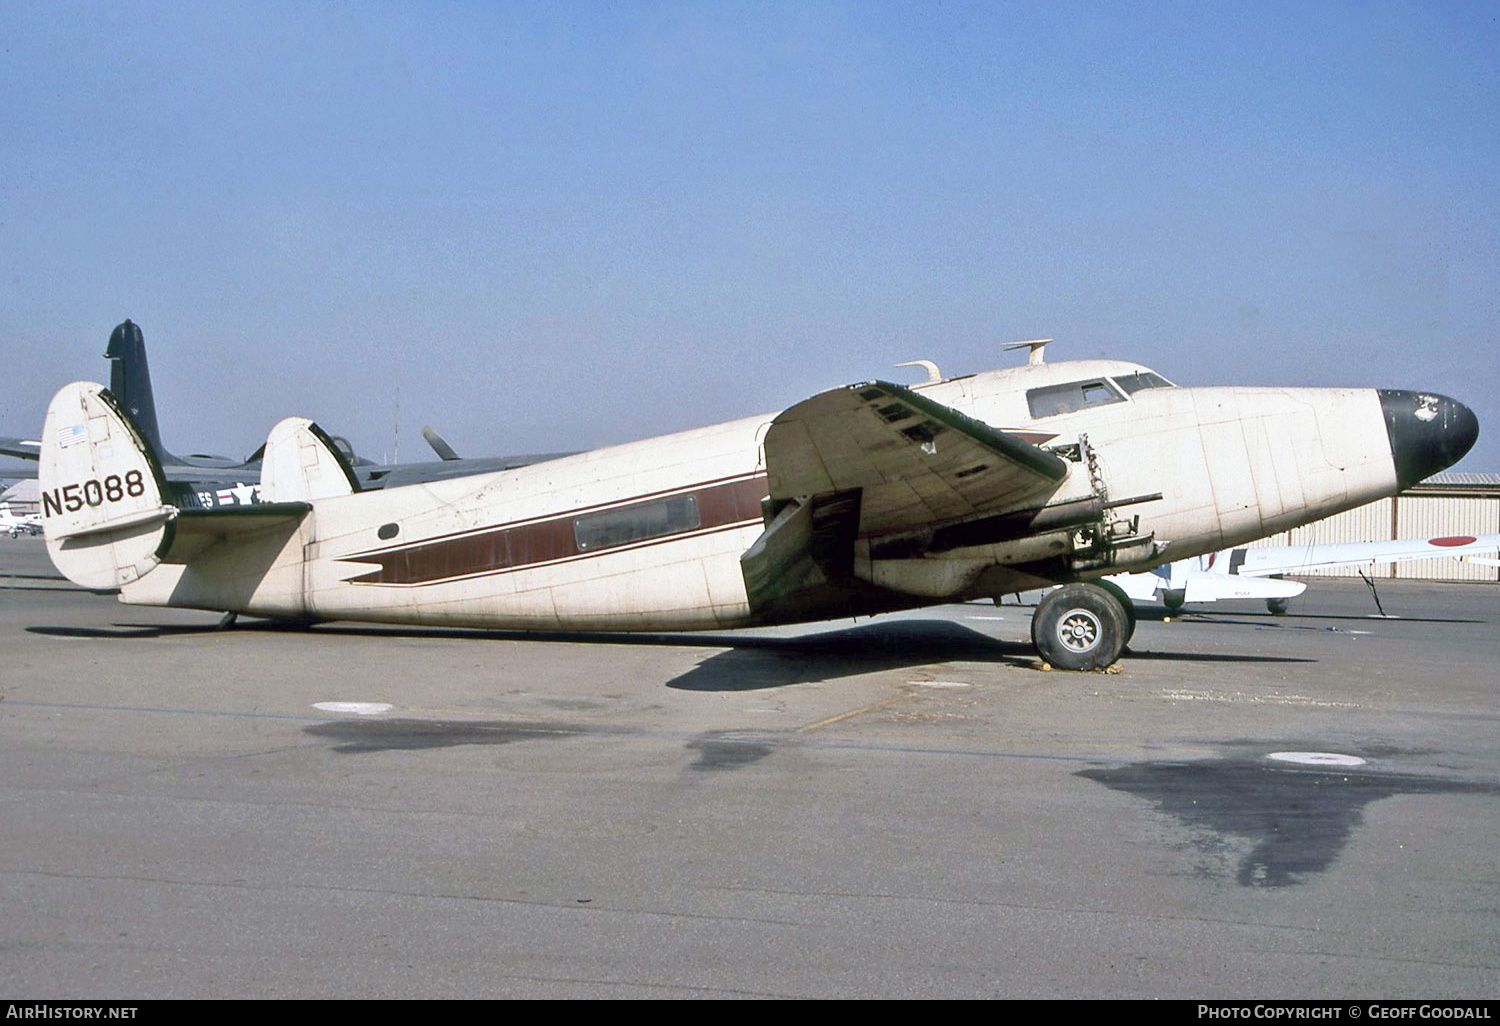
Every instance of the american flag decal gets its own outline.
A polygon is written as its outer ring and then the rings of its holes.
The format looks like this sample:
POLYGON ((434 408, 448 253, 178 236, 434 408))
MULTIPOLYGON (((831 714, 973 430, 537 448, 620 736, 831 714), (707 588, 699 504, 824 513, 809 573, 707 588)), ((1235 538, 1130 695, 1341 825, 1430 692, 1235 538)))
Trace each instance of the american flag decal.
POLYGON ((87 426, 79 424, 61 428, 58 433, 58 442, 59 448, 67 448, 73 445, 87 440, 87 426))

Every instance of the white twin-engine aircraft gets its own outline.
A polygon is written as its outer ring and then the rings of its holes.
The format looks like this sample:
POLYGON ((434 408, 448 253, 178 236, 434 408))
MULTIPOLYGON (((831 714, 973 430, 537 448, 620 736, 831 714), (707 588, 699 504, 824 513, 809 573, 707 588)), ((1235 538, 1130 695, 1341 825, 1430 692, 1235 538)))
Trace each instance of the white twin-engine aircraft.
MULTIPOLYGON (((1368 567, 1423 559, 1475 557, 1500 551, 1500 534, 1485 534, 1268 547, 1239 547, 1166 564, 1146 572, 1114 575, 1105 579, 1119 586, 1133 601, 1142 602, 1158 599, 1172 614, 1180 610, 1184 604, 1236 599, 1263 599, 1271 613, 1284 614, 1289 609, 1289 600, 1305 592, 1307 584, 1281 578, 1287 574, 1306 574, 1337 567, 1368 567)), ((1471 561, 1485 564, 1481 557, 1471 561)))
POLYGON ((1100 578, 1238 545, 1389 495, 1457 461, 1477 439, 1477 418, 1452 398, 1406 391, 1288 388, 1179 388, 1144 366, 1116 361, 1042 362, 1039 342, 1028 365, 957 378, 908 387, 876 381, 825 391, 782 412, 579 454, 497 473, 364 492, 328 436, 306 418, 285 419, 270 432, 260 478, 264 505, 223 510, 180 510, 162 501, 166 490, 152 451, 109 392, 93 382, 66 385, 48 407, 38 472, 49 553, 60 572, 83 587, 120 589, 121 601, 305 620, 337 619, 528 630, 697 630, 822 620, 1000 595, 1061 583, 1036 609, 1031 635, 1045 661, 1062 668, 1095 670, 1116 661, 1135 623, 1128 597, 1100 578))
POLYGON ((42 517, 35 514, 15 514, 8 503, 0 503, 0 531, 8 532, 11 538, 15 538, 24 533, 34 535, 42 533, 43 527, 42 517))

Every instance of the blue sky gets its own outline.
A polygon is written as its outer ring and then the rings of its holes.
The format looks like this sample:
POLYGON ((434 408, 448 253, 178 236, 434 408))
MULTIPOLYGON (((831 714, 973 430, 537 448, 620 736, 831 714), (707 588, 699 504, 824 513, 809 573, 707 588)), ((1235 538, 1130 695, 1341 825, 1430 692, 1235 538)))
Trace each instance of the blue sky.
POLYGON ((1007 340, 1055 336, 1051 358, 1107 356, 1144 362, 1183 384, 1369 385, 1442 391, 1470 403, 1482 421, 1481 443, 1459 469, 1500 472, 1500 7, 1493 3, 517 3, 153 3, 0 5, 0 434, 33 434, 55 388, 75 378, 108 379, 102 351, 111 327, 128 316, 146 331, 165 441, 175 450, 247 455, 283 415, 309 415, 369 456, 411 459, 430 458, 417 432, 430 422, 466 455, 587 448, 781 408, 828 386, 888 375, 897 361, 929 357, 953 375, 1017 362, 998 347, 1007 340))

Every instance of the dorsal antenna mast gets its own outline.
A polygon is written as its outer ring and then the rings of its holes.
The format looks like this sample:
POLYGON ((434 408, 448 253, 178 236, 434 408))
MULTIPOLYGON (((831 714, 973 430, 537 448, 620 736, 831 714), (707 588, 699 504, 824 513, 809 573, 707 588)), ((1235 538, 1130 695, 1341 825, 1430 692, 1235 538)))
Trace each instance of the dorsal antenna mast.
POLYGON ((943 381, 940 370, 934 362, 929 360, 914 360, 896 364, 897 368, 910 367, 921 367, 927 372, 927 380, 922 384, 932 384, 943 381))
POLYGON ((1055 340, 1051 339, 1037 339, 1031 340, 1006 343, 1003 348, 1008 351, 1024 348, 1029 348, 1028 365, 1042 365, 1045 361, 1044 349, 1047 345, 1055 340))

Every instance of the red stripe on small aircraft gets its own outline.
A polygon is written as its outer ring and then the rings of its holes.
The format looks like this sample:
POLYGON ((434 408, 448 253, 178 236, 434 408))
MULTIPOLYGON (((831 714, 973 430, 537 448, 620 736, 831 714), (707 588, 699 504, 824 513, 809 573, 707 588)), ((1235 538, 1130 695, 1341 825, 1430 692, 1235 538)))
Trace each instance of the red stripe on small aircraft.
POLYGON ((1451 536, 1447 537, 1429 539, 1428 544, 1441 547, 1453 547, 1471 544, 1477 541, 1477 538, 1473 536, 1451 536))

